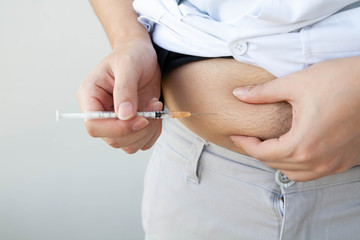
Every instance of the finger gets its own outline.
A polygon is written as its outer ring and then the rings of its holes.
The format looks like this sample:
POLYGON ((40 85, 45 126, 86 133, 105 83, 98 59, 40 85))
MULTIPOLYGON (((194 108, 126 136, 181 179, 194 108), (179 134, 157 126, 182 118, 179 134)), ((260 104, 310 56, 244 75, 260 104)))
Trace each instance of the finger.
POLYGON ((105 137, 102 138, 107 144, 115 148, 122 148, 142 141, 142 139, 149 139, 146 141, 149 141, 154 132, 153 127, 149 126, 145 128, 139 131, 138 131, 126 136, 127 137, 119 137, 115 138, 105 137))
MULTIPOLYGON (((287 155, 286 156, 286 151, 279 150, 279 152, 275 152, 274 147, 269 145, 270 150, 266 150, 265 147, 267 147, 265 144, 269 143, 269 139, 263 142, 257 138, 253 137, 239 136, 230 136, 236 146, 241 148, 251 156, 263 162, 270 167, 276 169, 283 169, 289 171, 302 171, 309 170, 309 164, 301 162, 299 163, 295 161, 287 155)), ((274 144, 279 144, 279 141, 274 141, 274 144)))
POLYGON ((153 124, 153 126, 149 126, 138 132, 134 132, 134 133, 125 137, 115 138, 111 138, 103 137, 102 139, 109 145, 115 148, 127 148, 126 152, 131 152, 136 151, 140 149, 145 150, 149 149, 155 142, 159 136, 161 131, 161 121, 159 120, 153 120, 157 122, 157 125, 153 124))
POLYGON ((132 144, 130 144, 124 147, 121 148, 126 152, 130 154, 136 153, 139 150, 145 145, 147 144, 152 137, 153 134, 148 134, 134 143, 132 144))
POLYGON ((234 135, 230 137, 233 142, 237 146, 241 148, 251 156, 259 160, 266 162, 276 162, 280 159, 286 159, 288 155, 287 151, 283 149, 287 149, 287 146, 285 145, 277 139, 271 139, 263 141, 255 137, 250 137, 244 136, 234 135))
POLYGON ((262 103, 272 103, 284 101, 290 101, 294 96, 293 92, 295 87, 294 85, 295 81, 292 80, 287 77, 277 79, 273 80, 260 84, 252 86, 248 86, 240 87, 234 89, 233 94, 236 97, 240 100, 249 103, 259 104, 262 103))
MULTIPOLYGON (((161 120, 149 120, 155 123, 153 124, 156 124, 154 133, 152 137, 141 149, 142 150, 147 150, 151 148, 161 134, 162 122, 161 120)), ((163 106, 162 102, 156 101, 152 101, 147 107, 147 109, 151 109, 153 111, 161 111, 163 107, 163 106)))
POLYGON ((162 123, 163 122, 159 121, 159 125, 158 125, 156 130, 155 128, 155 133, 151 139, 140 149, 142 150, 147 150, 151 148, 155 143, 159 137, 161 133, 161 129, 162 123))
MULTIPOLYGON (((118 148, 125 147, 129 145, 132 145, 141 139, 148 135, 147 140, 155 142, 160 133, 159 125, 161 129, 161 120, 149 120, 142 117, 137 117, 136 121, 132 126, 133 132, 128 132, 128 134, 122 135, 112 135, 108 133, 107 134, 108 137, 103 137, 103 140, 108 143, 111 147, 118 148), (141 122, 146 120, 147 124, 141 122), (146 128, 143 128, 148 125, 150 125, 146 128)), ((158 102, 158 98, 153 98, 155 99, 150 100, 145 110, 149 110, 158 111, 162 109, 162 103, 158 102)), ((125 124, 130 121, 124 121, 125 124)), ((122 134, 119 131, 118 134, 122 134)), ((128 129, 128 125, 126 128, 128 129)), ((105 133, 103 130, 103 134, 105 133)))
POLYGON ((115 138, 124 137, 130 134, 135 131, 139 131, 141 129, 145 127, 149 124, 148 120, 142 117, 137 117, 127 121, 123 121, 116 119, 93 119, 89 120, 85 123, 87 130, 91 136, 96 137, 102 137, 115 138))
POLYGON ((163 106, 162 102, 159 102, 158 98, 154 98, 150 100, 146 106, 144 110, 145 111, 161 111, 163 107, 163 106))
MULTIPOLYGON (((138 81, 139 77, 137 72, 132 69, 128 68, 121 68, 121 74, 116 73, 115 80, 113 96, 114 100, 114 107, 118 117, 122 120, 126 120, 130 119, 135 116, 137 110, 138 102, 138 96, 137 92, 138 88, 138 81)), ((122 66, 127 66, 127 64, 123 64, 122 66)))

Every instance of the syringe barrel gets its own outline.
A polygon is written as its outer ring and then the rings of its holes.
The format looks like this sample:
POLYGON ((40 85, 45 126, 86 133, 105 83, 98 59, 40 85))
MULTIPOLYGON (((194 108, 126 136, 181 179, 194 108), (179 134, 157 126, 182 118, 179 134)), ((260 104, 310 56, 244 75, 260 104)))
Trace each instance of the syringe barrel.
POLYGON ((84 111, 84 116, 85 120, 90 119, 96 119, 113 118, 117 118, 116 114, 115 112, 105 111, 84 111))
POLYGON ((148 111, 150 112, 144 111, 146 112, 137 112, 137 116, 142 116, 146 118, 160 119, 171 118, 179 118, 190 117, 191 113, 189 112, 184 112, 166 111, 148 111))
POLYGON ((171 112, 165 111, 139 111, 138 113, 137 111, 137 116, 141 116, 147 118, 156 119, 171 118, 171 112))

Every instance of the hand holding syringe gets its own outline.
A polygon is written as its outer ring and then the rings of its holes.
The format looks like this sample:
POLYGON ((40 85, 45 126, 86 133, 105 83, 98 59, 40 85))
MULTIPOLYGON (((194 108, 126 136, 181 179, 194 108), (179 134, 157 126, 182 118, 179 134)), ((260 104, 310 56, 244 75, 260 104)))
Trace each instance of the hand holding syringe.
MULTIPOLYGON (((84 111, 84 113, 60 113, 57 109, 56 114, 56 121, 57 121, 61 118, 80 118, 85 120, 83 121, 87 121, 89 119, 109 119, 118 118, 115 112, 109 111, 84 111)), ((138 111, 135 115, 140 116, 147 118, 154 119, 176 118, 182 118, 189 117, 193 115, 217 115, 214 113, 207 113, 203 114, 193 113, 182 111, 138 111)))

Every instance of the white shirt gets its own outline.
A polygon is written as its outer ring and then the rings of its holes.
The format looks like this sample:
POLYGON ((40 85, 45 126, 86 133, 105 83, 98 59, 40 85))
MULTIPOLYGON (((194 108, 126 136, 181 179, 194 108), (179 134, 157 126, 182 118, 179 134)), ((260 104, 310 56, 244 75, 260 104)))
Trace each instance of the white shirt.
POLYGON ((259 66, 265 69, 278 77, 303 69, 315 63, 334 58, 360 55, 360 1, 354 0, 218 0, 135 0, 133 4, 135 10, 139 15, 139 20, 152 35, 153 41, 161 47, 179 53, 207 57, 232 56, 239 61, 259 66))

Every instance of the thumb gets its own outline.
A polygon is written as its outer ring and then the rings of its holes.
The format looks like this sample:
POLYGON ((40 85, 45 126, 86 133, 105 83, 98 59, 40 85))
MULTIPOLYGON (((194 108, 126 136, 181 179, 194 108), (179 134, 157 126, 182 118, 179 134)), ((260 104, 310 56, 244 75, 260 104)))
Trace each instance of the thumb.
POLYGON ((286 80, 285 78, 281 78, 273 80, 261 84, 250 86, 246 86, 235 88, 233 91, 233 95, 243 102, 258 104, 263 103, 272 103, 284 101, 289 101, 290 99, 291 93, 290 93, 294 86, 290 86, 293 81, 286 80))
POLYGON ((115 77, 115 82, 113 94, 114 104, 114 108, 117 115, 120 120, 126 120, 130 119, 136 115, 137 108, 138 104, 138 82, 136 78, 136 74, 129 72, 126 74, 123 73, 115 77))

